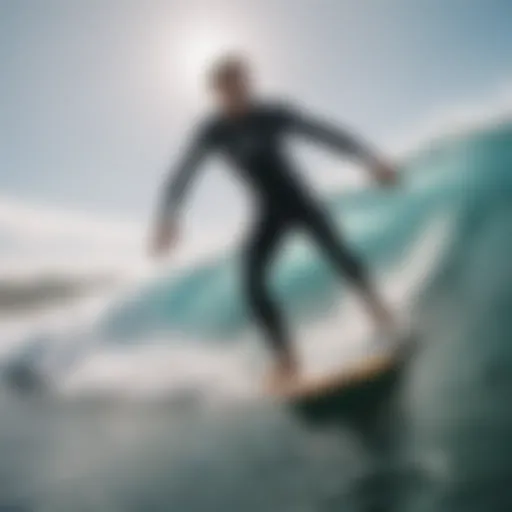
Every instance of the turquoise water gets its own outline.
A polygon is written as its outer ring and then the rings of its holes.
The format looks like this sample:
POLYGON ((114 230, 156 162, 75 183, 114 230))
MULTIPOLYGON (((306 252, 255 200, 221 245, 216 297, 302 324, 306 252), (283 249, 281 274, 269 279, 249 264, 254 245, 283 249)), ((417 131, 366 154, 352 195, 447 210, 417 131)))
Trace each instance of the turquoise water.
MULTIPOLYGON (((328 200, 328 206, 349 240, 375 270, 398 263, 424 233, 429 223, 441 216, 456 224, 456 237, 465 237, 470 224, 508 200, 510 153, 509 147, 510 127, 504 127, 453 141, 440 141, 403 164, 403 182, 400 189, 395 191, 373 189, 340 194, 328 200)), ((246 310, 239 288, 237 254, 225 254, 164 280, 149 284, 129 300, 121 303, 108 319, 106 328, 110 335, 122 338, 147 337, 153 331, 177 330, 198 337, 214 337, 225 338, 237 335, 248 326, 246 310)), ((296 240, 277 263, 273 285, 275 292, 287 309, 287 313, 299 323, 312 319, 339 293, 340 285, 331 270, 305 241, 296 240)), ((456 252, 463 241, 445 240, 452 252, 456 252)))
MULTIPOLYGON (((403 186, 392 193, 375 190, 352 192, 331 198, 329 204, 352 241, 380 274, 400 271, 402 262, 436 220, 451 226, 438 241, 439 251, 417 256, 436 261, 415 280, 413 313, 417 346, 397 382, 370 398, 364 394, 363 416, 334 408, 324 422, 312 423, 293 410, 257 397, 234 400, 213 399, 199 377, 196 384, 151 400, 135 402, 100 393, 93 397, 54 395, 21 399, 7 393, 1 396, 0 444, 3 455, 0 465, 0 505, 30 511, 240 511, 512 511, 512 411, 509 406, 512 387, 512 125, 504 124, 433 144, 405 162, 403 186)), ((112 306, 91 330, 115 348, 104 368, 110 379, 120 378, 119 388, 128 387, 139 373, 179 372, 181 368, 154 364, 139 358, 141 349, 154 334, 178 333, 193 340, 197 354, 212 346, 235 350, 237 337, 249 329, 236 278, 236 255, 224 254, 176 276, 147 284, 112 306), (119 361, 135 349, 133 378, 117 373, 119 361)), ((289 312, 304 328, 340 293, 340 286, 312 249, 298 242, 280 260, 273 285, 289 312)), ((98 378, 98 366, 85 366, 90 381, 98 378)), ((175 343, 169 334, 165 343, 175 343)))

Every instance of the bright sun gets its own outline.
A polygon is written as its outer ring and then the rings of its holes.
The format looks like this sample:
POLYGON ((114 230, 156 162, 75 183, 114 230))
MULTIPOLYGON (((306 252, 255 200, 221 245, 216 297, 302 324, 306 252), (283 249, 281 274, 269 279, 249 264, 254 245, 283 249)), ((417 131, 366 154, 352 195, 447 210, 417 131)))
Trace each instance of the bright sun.
POLYGON ((183 81, 187 96, 193 97, 195 100, 202 89, 203 84, 202 79, 207 68, 215 59, 224 54, 233 51, 239 50, 237 38, 234 35, 220 29, 214 30, 210 27, 207 29, 202 29, 197 28, 193 33, 189 32, 180 45, 178 63, 183 81))

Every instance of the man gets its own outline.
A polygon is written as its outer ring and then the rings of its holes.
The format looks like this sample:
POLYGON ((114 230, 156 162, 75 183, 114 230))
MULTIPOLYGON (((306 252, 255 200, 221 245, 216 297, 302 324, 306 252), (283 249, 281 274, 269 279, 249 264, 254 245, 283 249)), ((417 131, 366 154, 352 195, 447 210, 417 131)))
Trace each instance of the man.
POLYGON ((306 232, 323 251, 339 273, 347 277, 359 292, 380 330, 389 331, 393 326, 392 315, 376 293, 362 263, 347 246, 334 227, 326 213, 294 173, 293 167, 285 153, 283 141, 287 135, 298 134, 323 143, 336 150, 363 160, 381 184, 388 185, 395 183, 395 172, 370 150, 347 133, 312 119, 285 105, 260 102, 254 96, 247 63, 241 58, 232 56, 223 59, 213 67, 210 77, 210 84, 218 103, 218 112, 203 123, 167 185, 157 221, 153 245, 154 253, 160 254, 167 250, 177 235, 176 225, 179 205, 192 176, 205 156, 213 151, 221 153, 243 179, 256 196, 259 212, 258 219, 246 249, 243 262, 243 279, 245 292, 253 317, 275 352, 277 364, 273 377, 275 385, 285 382, 297 374, 298 365, 294 355, 289 332, 278 308, 268 293, 266 281, 270 265, 279 242, 290 229, 299 228, 306 232))

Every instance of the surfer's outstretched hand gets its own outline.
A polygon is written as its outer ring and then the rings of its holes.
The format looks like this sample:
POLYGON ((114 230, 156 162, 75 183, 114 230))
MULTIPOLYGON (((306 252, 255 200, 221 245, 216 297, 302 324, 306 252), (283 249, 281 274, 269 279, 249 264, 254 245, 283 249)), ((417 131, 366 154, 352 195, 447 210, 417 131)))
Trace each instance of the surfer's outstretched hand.
POLYGON ((164 255, 177 243, 179 234, 177 224, 172 220, 165 220, 157 223, 150 243, 150 252, 153 257, 159 257, 164 255))
POLYGON ((293 384, 299 376, 299 366, 297 361, 292 354, 284 353, 279 356, 273 369, 267 379, 266 384, 266 388, 270 391, 274 392, 286 389, 286 387, 293 384))
POLYGON ((398 181, 398 175, 397 171, 394 166, 386 162, 380 161, 374 165, 373 169, 373 173, 378 183, 382 186, 388 187, 397 185, 398 181))

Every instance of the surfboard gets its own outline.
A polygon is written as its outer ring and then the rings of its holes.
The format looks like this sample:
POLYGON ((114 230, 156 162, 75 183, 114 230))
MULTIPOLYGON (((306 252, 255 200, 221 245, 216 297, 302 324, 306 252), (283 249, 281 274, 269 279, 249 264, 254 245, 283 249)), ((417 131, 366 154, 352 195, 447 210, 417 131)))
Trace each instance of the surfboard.
POLYGON ((338 372, 324 376, 306 377, 299 377, 276 387, 275 386, 267 390, 274 397, 291 401, 312 399, 335 393, 341 393, 345 390, 352 389, 360 384, 368 383, 396 370, 402 361, 402 358, 394 351, 388 354, 371 356, 351 366, 342 369, 338 372))

